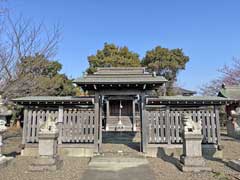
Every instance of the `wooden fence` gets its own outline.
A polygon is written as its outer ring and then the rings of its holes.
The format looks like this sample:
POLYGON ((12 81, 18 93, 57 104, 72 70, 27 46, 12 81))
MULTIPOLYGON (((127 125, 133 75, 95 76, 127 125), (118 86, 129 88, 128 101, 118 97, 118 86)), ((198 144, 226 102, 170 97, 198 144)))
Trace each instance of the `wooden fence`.
POLYGON ((67 109, 65 110, 64 111, 64 115, 62 129, 62 143, 93 143, 94 141, 94 131, 95 127, 94 110, 90 109, 86 110, 82 109, 67 109))
MULTIPOLYGON (((40 124, 47 119, 50 115, 56 118, 57 123, 60 133, 58 141, 59 144, 65 144, 69 143, 98 145, 101 140, 101 131, 98 133, 98 128, 102 126, 100 120, 98 124, 99 113, 97 108, 96 110, 97 104, 93 107, 77 107, 73 106, 45 107, 25 108, 24 113, 23 144, 30 143, 38 143, 38 133, 40 124)), ((163 109, 150 107, 149 109, 146 105, 143 122, 146 123, 144 135, 142 138, 146 144, 181 144, 182 142, 181 134, 183 127, 181 119, 181 113, 187 113, 191 114, 194 121, 201 121, 202 125, 203 143, 210 144, 220 144, 220 136, 219 113, 217 108, 213 107, 209 108, 210 107, 191 109, 184 109, 168 107, 163 109)))
POLYGON ((181 119, 181 113, 187 113, 192 115, 193 120, 197 122, 201 121, 202 125, 203 143, 212 144, 219 144, 220 138, 219 114, 217 109, 188 110, 186 109, 184 110, 168 109, 166 110, 152 110, 146 111, 146 119, 147 117, 149 131, 148 132, 148 144, 165 144, 163 143, 171 144, 177 144, 182 143, 182 139, 181 135, 183 127, 181 119))
POLYGON ((41 123, 47 120, 50 115, 55 118, 60 132, 59 139, 59 143, 94 143, 95 124, 94 112, 94 108, 58 108, 60 109, 54 108, 35 108, 37 109, 31 108, 26 108, 24 111, 24 118, 23 139, 23 143, 38 143, 38 135, 39 127, 41 123))

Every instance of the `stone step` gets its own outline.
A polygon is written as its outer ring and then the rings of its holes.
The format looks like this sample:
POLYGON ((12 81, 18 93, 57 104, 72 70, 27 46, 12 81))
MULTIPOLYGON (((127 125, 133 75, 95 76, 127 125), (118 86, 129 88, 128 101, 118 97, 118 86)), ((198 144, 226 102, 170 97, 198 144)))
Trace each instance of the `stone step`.
POLYGON ((97 156, 102 157, 129 157, 140 158, 145 157, 143 153, 139 152, 103 152, 99 154, 97 154, 97 156))
POLYGON ((101 170, 107 171, 105 170, 116 171, 126 168, 137 167, 139 166, 148 164, 148 160, 144 157, 101 157, 97 156, 99 157, 93 157, 90 162, 88 166, 92 169, 101 170))

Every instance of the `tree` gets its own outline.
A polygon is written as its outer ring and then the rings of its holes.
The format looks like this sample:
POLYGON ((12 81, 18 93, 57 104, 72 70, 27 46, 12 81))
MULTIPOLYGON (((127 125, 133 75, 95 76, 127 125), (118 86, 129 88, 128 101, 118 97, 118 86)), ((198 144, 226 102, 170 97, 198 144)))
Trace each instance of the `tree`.
POLYGON ((17 66, 22 58, 35 56, 35 54, 39 54, 44 56, 46 58, 52 58, 56 55, 58 44, 60 37, 60 31, 58 26, 54 26, 50 32, 43 23, 35 23, 22 17, 12 19, 8 12, 4 16, 4 27, 2 27, 0 35, 0 90, 3 91, 6 85, 15 80, 16 80, 17 76, 16 72, 17 70, 17 66))
POLYGON ((239 85, 240 83, 240 59, 234 58, 233 57, 232 64, 233 65, 226 65, 222 67, 222 68, 217 71, 221 73, 221 76, 215 79, 204 85, 203 86, 200 90, 200 93, 204 95, 216 95, 219 91, 222 85, 222 84, 229 85, 239 85))
POLYGON ((139 56, 138 54, 131 51, 125 46, 123 47, 119 47, 113 44, 104 43, 104 47, 102 50, 98 50, 96 54, 88 57, 89 67, 87 70, 88 73, 91 74, 95 72, 98 66, 99 67, 139 67, 141 66, 139 56))
POLYGON ((158 46, 153 49, 149 51, 147 51, 145 56, 142 61, 142 65, 147 67, 149 70, 154 71, 158 74, 156 75, 164 76, 169 82, 167 85, 167 94, 172 96, 173 90, 172 91, 173 84, 177 79, 177 75, 179 71, 185 69, 185 64, 189 61, 189 57, 184 55, 182 49, 173 49, 163 48, 159 46, 158 46))
POLYGON ((38 95, 45 96, 56 96, 75 95, 76 92, 71 80, 70 80, 63 74, 59 73, 62 67, 62 65, 56 61, 50 61, 42 55, 37 55, 33 56, 23 57, 18 64, 16 70, 17 70, 15 80, 9 81, 5 87, 3 95, 9 98, 25 96, 40 96, 38 95))
POLYGON ((7 7, 6 9, 4 2, 5 4, 6 0, 0 0, 0 15, 4 14, 7 10, 7 7))

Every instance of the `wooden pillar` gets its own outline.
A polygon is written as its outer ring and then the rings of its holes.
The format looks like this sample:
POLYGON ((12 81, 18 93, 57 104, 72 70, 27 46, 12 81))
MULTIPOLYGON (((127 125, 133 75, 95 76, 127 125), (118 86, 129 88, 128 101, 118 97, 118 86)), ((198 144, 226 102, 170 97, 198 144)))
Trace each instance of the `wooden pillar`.
POLYGON ((219 111, 218 107, 215 106, 214 109, 215 110, 216 124, 217 138, 217 145, 221 145, 221 141, 220 128, 220 122, 219 115, 219 111))
POLYGON ((62 144, 62 140, 63 130, 63 123, 64 111, 64 107, 63 106, 59 106, 58 113, 58 127, 59 131, 58 144, 62 144))
POLYGON ((108 131, 109 130, 108 123, 110 111, 109 110, 109 101, 110 100, 106 99, 106 131, 108 131))
POLYGON ((171 144, 170 131, 170 111, 168 106, 166 112, 166 117, 165 115, 166 119, 165 123, 166 121, 166 135, 167 143, 170 144, 171 144))
POLYGON ((94 102, 95 112, 94 116, 95 122, 94 136, 94 140, 95 152, 99 152, 99 130, 101 130, 101 128, 99 128, 99 118, 100 120, 99 115, 99 93, 97 92, 96 91, 95 96, 94 102))
POLYGON ((102 110, 103 102, 102 96, 100 96, 99 107, 99 131, 98 136, 99 134, 98 139, 98 152, 101 152, 102 151, 102 147, 101 149, 102 145, 102 116, 103 108, 102 110))
POLYGON ((135 100, 133 100, 132 103, 132 124, 133 122, 132 126, 134 127, 132 127, 134 132, 135 130, 136 132, 136 124, 135 111, 135 100))
POLYGON ((23 129, 22 140, 22 144, 25 144, 26 142, 27 131, 28 123, 28 107, 24 107, 24 116, 23 129))
POLYGON ((122 109, 122 104, 120 99, 119 106, 119 122, 121 122, 122 111, 121 107, 122 109))
POLYGON ((148 136, 149 133, 148 132, 149 128, 148 130, 149 123, 148 125, 148 120, 146 116, 145 101, 145 94, 143 93, 141 93, 141 102, 140 111, 141 127, 141 149, 143 153, 147 153, 148 136))

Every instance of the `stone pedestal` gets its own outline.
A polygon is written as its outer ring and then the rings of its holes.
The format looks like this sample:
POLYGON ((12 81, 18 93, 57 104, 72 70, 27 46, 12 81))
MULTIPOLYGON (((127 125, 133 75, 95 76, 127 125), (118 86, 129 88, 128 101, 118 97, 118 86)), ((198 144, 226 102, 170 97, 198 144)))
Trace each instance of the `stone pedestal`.
POLYGON ((180 157, 180 161, 177 166, 184 172, 192 172, 207 171, 211 171, 211 168, 206 167, 205 165, 205 161, 202 156, 202 149, 201 144, 203 136, 201 134, 187 133, 183 135, 183 153, 180 157))
POLYGON ((240 172, 240 159, 236 160, 232 160, 228 162, 228 166, 235 170, 240 172))
POLYGON ((237 133, 235 129, 232 121, 228 120, 227 123, 226 128, 227 126, 227 135, 234 138, 239 139, 240 139, 240 134, 238 131, 237 133))
POLYGON ((39 140, 39 157, 37 157, 34 163, 30 165, 29 169, 31 170, 29 171, 53 171, 59 169, 62 165, 62 161, 57 154, 57 141, 59 133, 57 132, 48 132, 50 133, 44 132, 39 132, 38 136, 39 140))
POLYGON ((0 114, 0 120, 7 122, 5 121, 7 121, 6 116, 5 114, 0 114))
POLYGON ((0 168, 6 167, 11 161, 13 158, 11 157, 7 157, 3 155, 2 154, 2 147, 3 145, 2 136, 5 131, 6 130, 0 130, 0 168))

